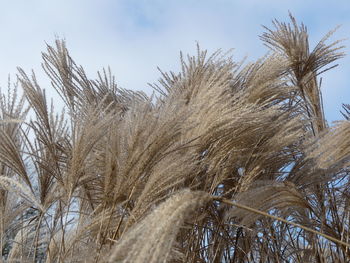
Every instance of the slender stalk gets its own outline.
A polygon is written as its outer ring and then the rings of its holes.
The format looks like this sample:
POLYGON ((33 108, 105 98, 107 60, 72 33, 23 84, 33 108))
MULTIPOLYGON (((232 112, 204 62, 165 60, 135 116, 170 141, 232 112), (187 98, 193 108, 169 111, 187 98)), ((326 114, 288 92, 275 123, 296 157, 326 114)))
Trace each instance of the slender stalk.
POLYGON ((213 200, 219 201, 228 205, 234 206, 260 215, 265 216, 278 221, 297 227, 314 234, 319 235, 335 243, 346 246, 346 247, 350 247, 350 244, 343 241, 335 238, 323 233, 318 231, 293 222, 282 218, 280 217, 275 216, 263 211, 255 209, 251 207, 228 200, 221 197, 213 197, 213 200))

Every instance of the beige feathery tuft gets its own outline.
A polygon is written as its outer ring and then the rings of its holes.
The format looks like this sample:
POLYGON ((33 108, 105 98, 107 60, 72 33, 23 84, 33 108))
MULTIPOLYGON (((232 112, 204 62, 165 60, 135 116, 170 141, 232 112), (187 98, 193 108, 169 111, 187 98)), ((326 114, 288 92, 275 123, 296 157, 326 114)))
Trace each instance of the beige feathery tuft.
POLYGON ((219 50, 210 55, 197 44, 197 54, 189 56, 180 55, 181 73, 162 72, 158 83, 150 85, 156 90, 150 98, 144 92, 120 89, 110 69, 102 69, 97 75, 97 79, 90 79, 82 67, 73 60, 63 40, 58 40, 42 54, 44 71, 65 106, 61 112, 57 111, 56 100, 50 104, 45 90, 36 79, 34 72, 29 76, 20 68, 17 83, 6 92, 0 91, 0 262, 152 262, 190 263, 207 262, 219 263, 224 262, 350 262, 350 124, 350 105, 344 103, 342 112, 345 120, 329 126, 324 116, 319 74, 336 66, 334 62, 344 56, 340 42, 326 43, 334 31, 330 32, 311 50, 307 28, 290 15, 290 24, 274 20, 272 29, 267 28, 260 38, 270 49, 270 53, 253 62, 235 62, 229 53, 219 50), (23 97, 17 94, 18 84, 23 90, 23 97))

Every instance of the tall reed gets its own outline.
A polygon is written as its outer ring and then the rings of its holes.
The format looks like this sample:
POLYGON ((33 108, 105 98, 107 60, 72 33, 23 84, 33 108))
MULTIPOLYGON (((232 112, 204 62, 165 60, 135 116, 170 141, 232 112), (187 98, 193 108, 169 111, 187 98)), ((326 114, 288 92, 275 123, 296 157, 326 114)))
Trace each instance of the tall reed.
POLYGON ((350 220, 350 105, 343 104, 343 120, 330 127, 324 116, 319 74, 335 66, 334 62, 344 56, 339 40, 327 45, 332 30, 311 50, 309 45, 307 28, 290 15, 291 24, 274 21, 272 29, 266 28, 260 39, 271 49, 270 53, 255 62, 247 63, 235 62, 230 56, 218 51, 210 56, 198 47, 196 56, 180 57, 181 73, 163 72, 160 82, 152 85, 156 93, 150 97, 140 91, 125 90, 118 87, 110 70, 102 70, 95 80, 88 78, 83 68, 77 65, 70 56, 64 41, 58 40, 43 53, 43 68, 57 93, 65 104, 65 111, 57 112, 33 73, 31 77, 19 68, 18 83, 0 95, 0 233, 1 259, 6 262, 264 262, 350 262, 349 224, 350 220), (23 89, 23 96, 17 95, 18 85, 23 89))

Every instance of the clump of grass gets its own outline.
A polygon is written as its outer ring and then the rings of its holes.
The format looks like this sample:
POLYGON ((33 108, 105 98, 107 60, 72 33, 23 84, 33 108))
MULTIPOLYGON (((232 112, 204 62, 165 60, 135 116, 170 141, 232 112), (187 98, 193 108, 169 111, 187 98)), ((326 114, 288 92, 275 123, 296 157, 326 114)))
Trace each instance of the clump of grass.
POLYGON ((346 262, 350 261, 349 218, 350 214, 349 183, 350 146, 349 105, 343 104, 344 120, 330 127, 324 116, 321 92, 318 79, 320 73, 336 66, 332 63, 344 56, 339 41, 330 44, 326 43, 333 31, 320 41, 313 50, 309 49, 307 29, 291 16, 291 24, 274 21, 274 29, 267 29, 260 39, 273 51, 256 62, 241 63, 218 51, 210 56, 199 48, 196 55, 180 59, 182 70, 179 74, 163 72, 159 84, 153 84, 156 93, 150 98, 143 92, 120 89, 109 69, 99 72, 96 80, 89 79, 82 68, 76 64, 70 56, 64 41, 58 40, 43 53, 43 67, 51 81, 52 86, 65 104, 65 109, 60 115, 48 101, 45 92, 33 74, 29 76, 19 68, 18 80, 24 96, 17 95, 17 84, 6 94, 2 93, 0 101, 0 243, 2 260, 9 262, 317 262, 346 262))

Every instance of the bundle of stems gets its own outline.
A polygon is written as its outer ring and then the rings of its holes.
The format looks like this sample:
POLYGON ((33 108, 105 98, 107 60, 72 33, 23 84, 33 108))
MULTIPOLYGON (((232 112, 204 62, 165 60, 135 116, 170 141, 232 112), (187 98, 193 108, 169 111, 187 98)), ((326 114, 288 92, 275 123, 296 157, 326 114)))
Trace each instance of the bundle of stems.
POLYGON ((311 50, 306 27, 290 15, 290 23, 273 22, 273 29, 267 28, 260 38, 270 51, 266 56, 254 62, 237 62, 219 50, 210 56, 198 47, 196 56, 180 57, 182 71, 178 73, 161 71, 161 80, 151 85, 155 91, 151 97, 140 91, 127 90, 118 87, 110 69, 99 71, 97 80, 88 78, 83 68, 75 63, 69 54, 64 41, 58 40, 42 54, 43 68, 50 80, 50 89, 54 89, 65 106, 60 114, 55 108, 58 97, 50 105, 43 87, 38 82, 33 72, 30 77, 20 68, 17 82, 9 85, 9 90, 0 94, 0 260, 7 262, 211 262, 350 262, 350 105, 343 104, 344 120, 329 126, 324 115, 319 75, 337 65, 333 63, 344 56, 340 42, 326 43, 333 32, 329 33, 311 50))

